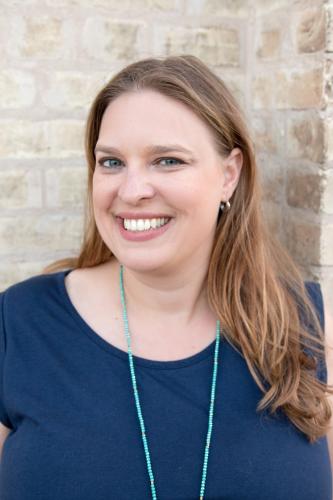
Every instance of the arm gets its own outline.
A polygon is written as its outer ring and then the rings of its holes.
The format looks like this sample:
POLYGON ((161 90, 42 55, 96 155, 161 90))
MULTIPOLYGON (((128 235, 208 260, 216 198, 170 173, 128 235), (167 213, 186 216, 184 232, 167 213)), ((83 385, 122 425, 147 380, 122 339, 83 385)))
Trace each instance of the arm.
POLYGON ((10 429, 5 426, 1 423, 0 424, 0 457, 1 459, 2 448, 5 440, 9 434, 10 433, 10 429))
MULTIPOLYGON (((328 290, 323 289, 324 308, 325 314, 325 337, 327 341, 327 347, 326 358, 327 370, 328 384, 333 384, 333 292, 328 290)), ((329 449, 330 453, 332 472, 333 474, 333 417, 331 423, 331 427, 327 435, 329 449)), ((330 400, 333 411, 333 395, 330 395, 330 400)))

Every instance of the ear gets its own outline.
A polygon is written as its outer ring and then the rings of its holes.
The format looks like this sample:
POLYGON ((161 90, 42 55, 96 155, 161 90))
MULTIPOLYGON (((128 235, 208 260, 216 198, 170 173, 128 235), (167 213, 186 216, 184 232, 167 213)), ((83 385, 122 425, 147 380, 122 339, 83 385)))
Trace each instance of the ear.
POLYGON ((234 148, 230 153, 227 158, 224 158, 222 162, 223 173, 223 177, 224 177, 222 190, 223 194, 223 200, 229 200, 237 186, 240 176, 243 163, 243 156, 242 152, 240 148, 234 148))

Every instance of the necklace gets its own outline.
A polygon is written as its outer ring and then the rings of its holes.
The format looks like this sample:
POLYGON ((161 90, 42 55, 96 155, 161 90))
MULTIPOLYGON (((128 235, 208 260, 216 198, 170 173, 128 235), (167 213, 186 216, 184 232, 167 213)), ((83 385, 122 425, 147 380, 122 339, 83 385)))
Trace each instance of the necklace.
MULTIPOLYGON (((120 288, 123 318, 125 334, 127 342, 128 350, 129 365, 137 413, 140 426, 143 444, 151 487, 151 491, 153 500, 157 500, 154 477, 151 462, 144 421, 141 408, 134 367, 131 346, 131 339, 129 330, 124 288, 123 279, 123 265, 120 265, 120 288)), ((215 349, 213 371, 211 391, 210 408, 209 412, 208 427, 204 457, 200 494, 199 499, 203 500, 205 488, 207 472, 210 443, 213 424, 214 405, 215 399, 217 373, 218 369, 218 359, 220 336, 220 323, 217 319, 216 326, 216 334, 215 349)))

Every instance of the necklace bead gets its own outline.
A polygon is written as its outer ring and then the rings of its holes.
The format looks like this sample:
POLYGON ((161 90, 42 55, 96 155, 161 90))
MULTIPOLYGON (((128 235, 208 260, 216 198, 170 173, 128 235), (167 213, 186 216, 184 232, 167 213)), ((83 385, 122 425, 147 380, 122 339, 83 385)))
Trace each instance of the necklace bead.
MULTIPOLYGON (((129 366, 137 414, 140 426, 147 467, 151 488, 151 492, 153 500, 157 500, 157 496, 155 486, 155 482, 152 468, 148 443, 146 433, 144 421, 142 413, 139 395, 136 379, 131 346, 131 338, 129 329, 127 312, 123 279, 123 265, 120 265, 120 291, 122 308, 122 312, 125 335, 127 341, 129 366)), ((218 368, 218 361, 220 337, 220 323, 217 319, 216 326, 216 334, 214 358, 209 414, 208 423, 208 427, 202 472, 202 476, 199 499, 203 500, 206 482, 210 444, 213 425, 214 405, 215 400, 216 384, 218 368)))

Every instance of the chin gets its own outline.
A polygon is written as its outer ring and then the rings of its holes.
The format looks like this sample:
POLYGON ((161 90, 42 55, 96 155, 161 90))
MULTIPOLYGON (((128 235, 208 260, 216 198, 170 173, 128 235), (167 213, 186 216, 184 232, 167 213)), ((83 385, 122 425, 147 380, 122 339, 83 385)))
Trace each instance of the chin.
POLYGON ((145 252, 145 255, 140 256, 136 254, 132 255, 128 255, 120 254, 116 255, 117 260, 126 268, 134 272, 143 273, 156 273, 158 274, 163 273, 170 272, 170 259, 163 259, 161 255, 156 256, 156 258, 149 254, 149 252, 145 252))

